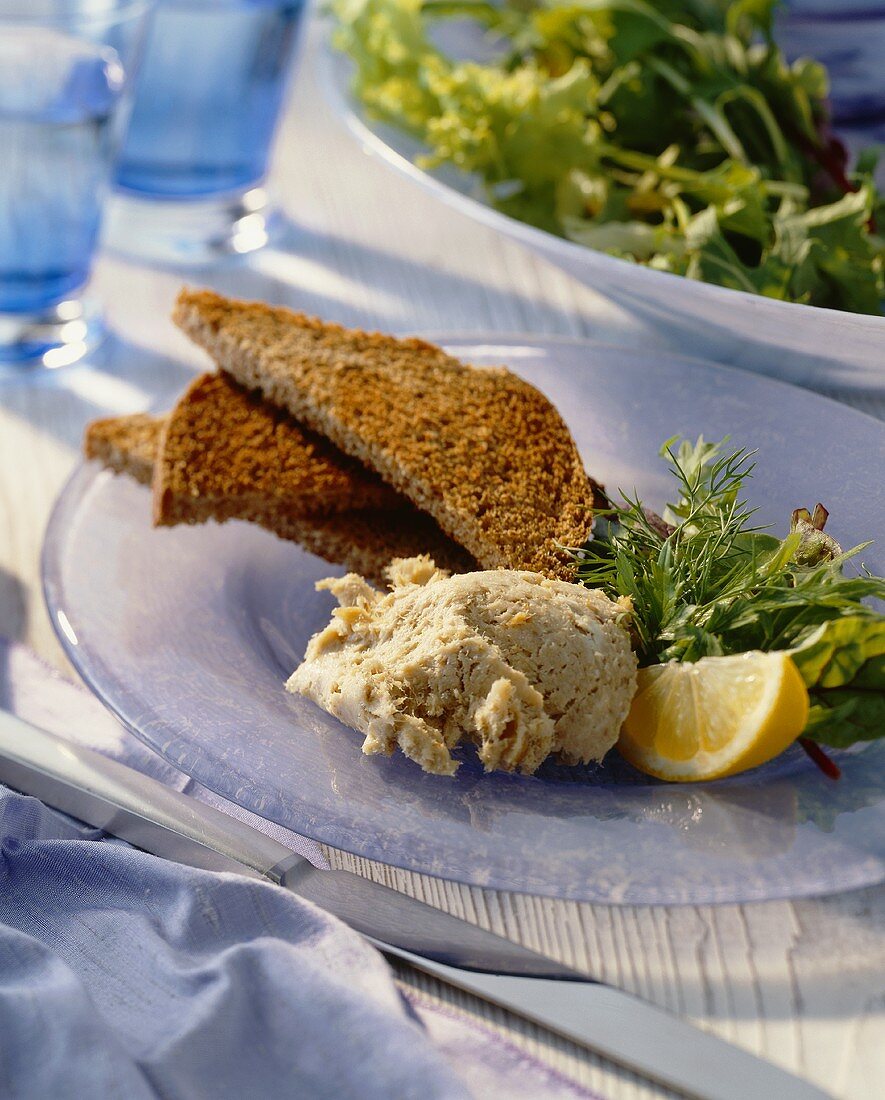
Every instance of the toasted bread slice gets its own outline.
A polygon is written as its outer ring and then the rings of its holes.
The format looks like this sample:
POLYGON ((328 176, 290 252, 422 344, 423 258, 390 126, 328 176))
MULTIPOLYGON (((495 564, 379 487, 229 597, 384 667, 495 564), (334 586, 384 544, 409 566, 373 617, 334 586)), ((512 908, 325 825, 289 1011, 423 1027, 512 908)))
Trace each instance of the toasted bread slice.
POLYGON ((387 482, 436 519, 443 530, 470 551, 483 568, 505 567, 537 571, 552 576, 571 577, 572 567, 560 546, 580 546, 591 533, 593 490, 567 426, 550 402, 535 388, 505 369, 478 369, 465 366, 438 348, 417 339, 401 340, 324 323, 286 309, 235 301, 207 291, 182 291, 172 316, 181 328, 244 386, 260 389, 264 397, 378 472, 387 482))
POLYGON ((224 373, 201 375, 190 384, 165 421, 154 478, 154 523, 162 526, 208 518, 221 520, 265 513, 293 519, 363 509, 397 509, 405 501, 374 474, 321 437, 302 428, 290 415, 267 404, 254 392, 249 392, 224 373))
MULTIPOLYGON (((249 507, 246 497, 239 497, 240 510, 219 509, 219 515, 211 515, 201 502, 197 502, 190 514, 182 507, 179 522, 198 523, 213 519, 221 521, 235 518, 257 522, 279 537, 299 542, 309 551, 332 563, 360 573, 381 586, 385 585, 385 569, 393 557, 410 557, 427 552, 443 567, 455 572, 469 572, 477 567, 468 553, 442 533, 434 521, 400 498, 398 506, 390 509, 360 509, 324 516, 292 516, 284 508, 259 510, 249 507)), ((133 415, 93 422, 87 429, 85 443, 86 456, 117 472, 126 474, 147 485, 158 452, 164 418, 133 415)))
POLYGON ((258 522, 281 537, 299 542, 304 548, 329 562, 342 565, 383 589, 389 587, 386 569, 394 558, 409 558, 427 553, 439 567, 454 573, 472 572, 477 568, 476 563, 465 550, 443 533, 432 518, 406 503, 401 508, 392 510, 365 509, 320 517, 290 518, 276 517, 256 518, 258 522))
POLYGON ((85 458, 97 460, 112 471, 129 475, 142 484, 151 484, 164 418, 147 414, 135 414, 127 416, 101 419, 94 421, 87 426, 84 441, 85 458))

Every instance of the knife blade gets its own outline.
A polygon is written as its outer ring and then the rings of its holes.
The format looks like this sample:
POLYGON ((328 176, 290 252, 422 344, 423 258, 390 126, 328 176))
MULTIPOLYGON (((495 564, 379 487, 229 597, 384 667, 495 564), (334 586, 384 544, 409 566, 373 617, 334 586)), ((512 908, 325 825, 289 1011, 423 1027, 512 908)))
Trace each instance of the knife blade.
POLYGON ((747 1096, 776 1097, 782 1100, 820 1100, 828 1095, 814 1086, 626 992, 604 984, 390 888, 346 871, 321 869, 254 828, 89 749, 73 744, 0 710, 0 782, 163 858, 202 869, 231 871, 269 880, 341 918, 386 955, 537 1023, 659 1083, 703 1100, 745 1100, 747 1096))

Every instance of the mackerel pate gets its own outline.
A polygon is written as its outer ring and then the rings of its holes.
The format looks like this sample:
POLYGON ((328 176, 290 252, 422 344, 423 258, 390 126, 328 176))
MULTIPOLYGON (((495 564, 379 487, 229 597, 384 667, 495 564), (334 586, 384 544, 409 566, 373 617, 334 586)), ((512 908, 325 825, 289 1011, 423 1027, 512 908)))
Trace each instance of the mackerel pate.
POLYGON ((365 736, 362 752, 391 754, 397 746, 427 772, 450 776, 459 767, 451 752, 463 738, 477 743, 485 769, 533 773, 550 753, 571 764, 600 760, 615 743, 635 692, 636 664, 628 634, 620 622, 628 608, 611 601, 600 592, 530 572, 507 570, 480 571, 452 576, 424 556, 394 560, 388 570, 391 591, 382 593, 355 574, 318 582, 340 602, 329 624, 310 640, 304 661, 288 680, 287 690, 303 695, 365 736))

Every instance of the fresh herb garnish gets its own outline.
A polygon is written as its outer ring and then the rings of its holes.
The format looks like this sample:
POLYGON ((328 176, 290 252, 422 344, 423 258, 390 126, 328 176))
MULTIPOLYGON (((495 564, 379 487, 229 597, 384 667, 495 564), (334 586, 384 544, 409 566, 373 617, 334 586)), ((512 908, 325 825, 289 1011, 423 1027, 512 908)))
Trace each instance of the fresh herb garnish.
POLYGON ((845 151, 828 130, 827 73, 819 63, 804 59, 789 65, 771 37, 775 0, 477 0, 330 0, 339 24, 335 42, 355 61, 354 91, 373 115, 412 134, 427 147, 424 166, 452 165, 479 178, 490 201, 505 213, 595 249, 700 280, 779 299, 872 314, 882 313, 884 244, 877 230, 885 220, 874 184, 875 154, 867 150, 848 175, 845 151), (477 61, 455 57, 439 46, 441 20, 472 20, 494 57, 477 61))
POLYGON ((744 450, 726 453, 723 443, 711 444, 700 438, 695 445, 673 438, 661 448, 678 486, 677 500, 658 517, 634 496, 600 516, 593 540, 575 553, 579 580, 614 597, 629 597, 633 607, 630 624, 641 665, 757 650, 789 650, 810 692, 811 709, 805 737, 839 747, 885 735, 885 618, 864 600, 885 598, 885 580, 855 567, 852 561, 869 543, 845 551, 823 530, 827 511, 819 504, 813 513, 797 508, 787 537, 779 540, 754 522, 755 512, 743 498, 743 486, 754 470, 753 454, 744 450))

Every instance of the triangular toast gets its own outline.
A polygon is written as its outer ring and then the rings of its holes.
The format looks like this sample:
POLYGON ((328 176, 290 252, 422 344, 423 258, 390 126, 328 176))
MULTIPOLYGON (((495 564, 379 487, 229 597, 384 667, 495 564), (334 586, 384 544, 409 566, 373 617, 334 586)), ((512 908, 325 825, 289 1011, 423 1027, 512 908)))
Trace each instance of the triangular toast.
POLYGON ((204 510, 208 519, 256 518, 264 512, 293 519, 361 509, 395 509, 406 502, 360 463, 346 456, 324 438, 302 428, 291 416, 266 404, 256 393, 247 391, 224 373, 202 374, 190 384, 166 418, 154 478, 154 521, 157 526, 196 521, 204 510))
MULTIPOLYGON (((477 566, 462 548, 442 534, 435 522, 405 501, 390 509, 360 509, 323 516, 294 517, 282 506, 276 511, 265 509, 259 515, 251 510, 245 497, 239 497, 240 511, 228 509, 225 515, 211 515, 200 501, 189 512, 182 502, 179 522, 191 523, 238 518, 257 522, 280 537, 298 542, 310 552, 365 576, 383 588, 386 584, 384 570, 393 557, 410 557, 427 552, 443 567, 458 573, 469 571, 477 566)), ((87 427, 84 449, 87 458, 98 460, 107 468, 132 477, 144 484, 150 484, 158 454, 165 418, 135 414, 95 421, 87 427)))
POLYGON ((103 466, 117 473, 123 473, 143 484, 150 485, 152 481, 154 466, 159 447, 160 436, 164 423, 164 417, 147 414, 133 414, 125 416, 99 419, 92 422, 87 426, 84 438, 84 454, 87 459, 99 461, 103 466))
POLYGON ((172 316, 182 329, 245 387, 260 390, 264 397, 368 466, 439 523, 444 532, 464 546, 483 568, 518 568, 569 578, 573 569, 561 546, 581 546, 591 534, 593 490, 567 426, 551 403, 531 385, 505 369, 479 369, 466 366, 426 342, 349 330, 284 309, 228 299, 211 292, 184 290, 172 316))

